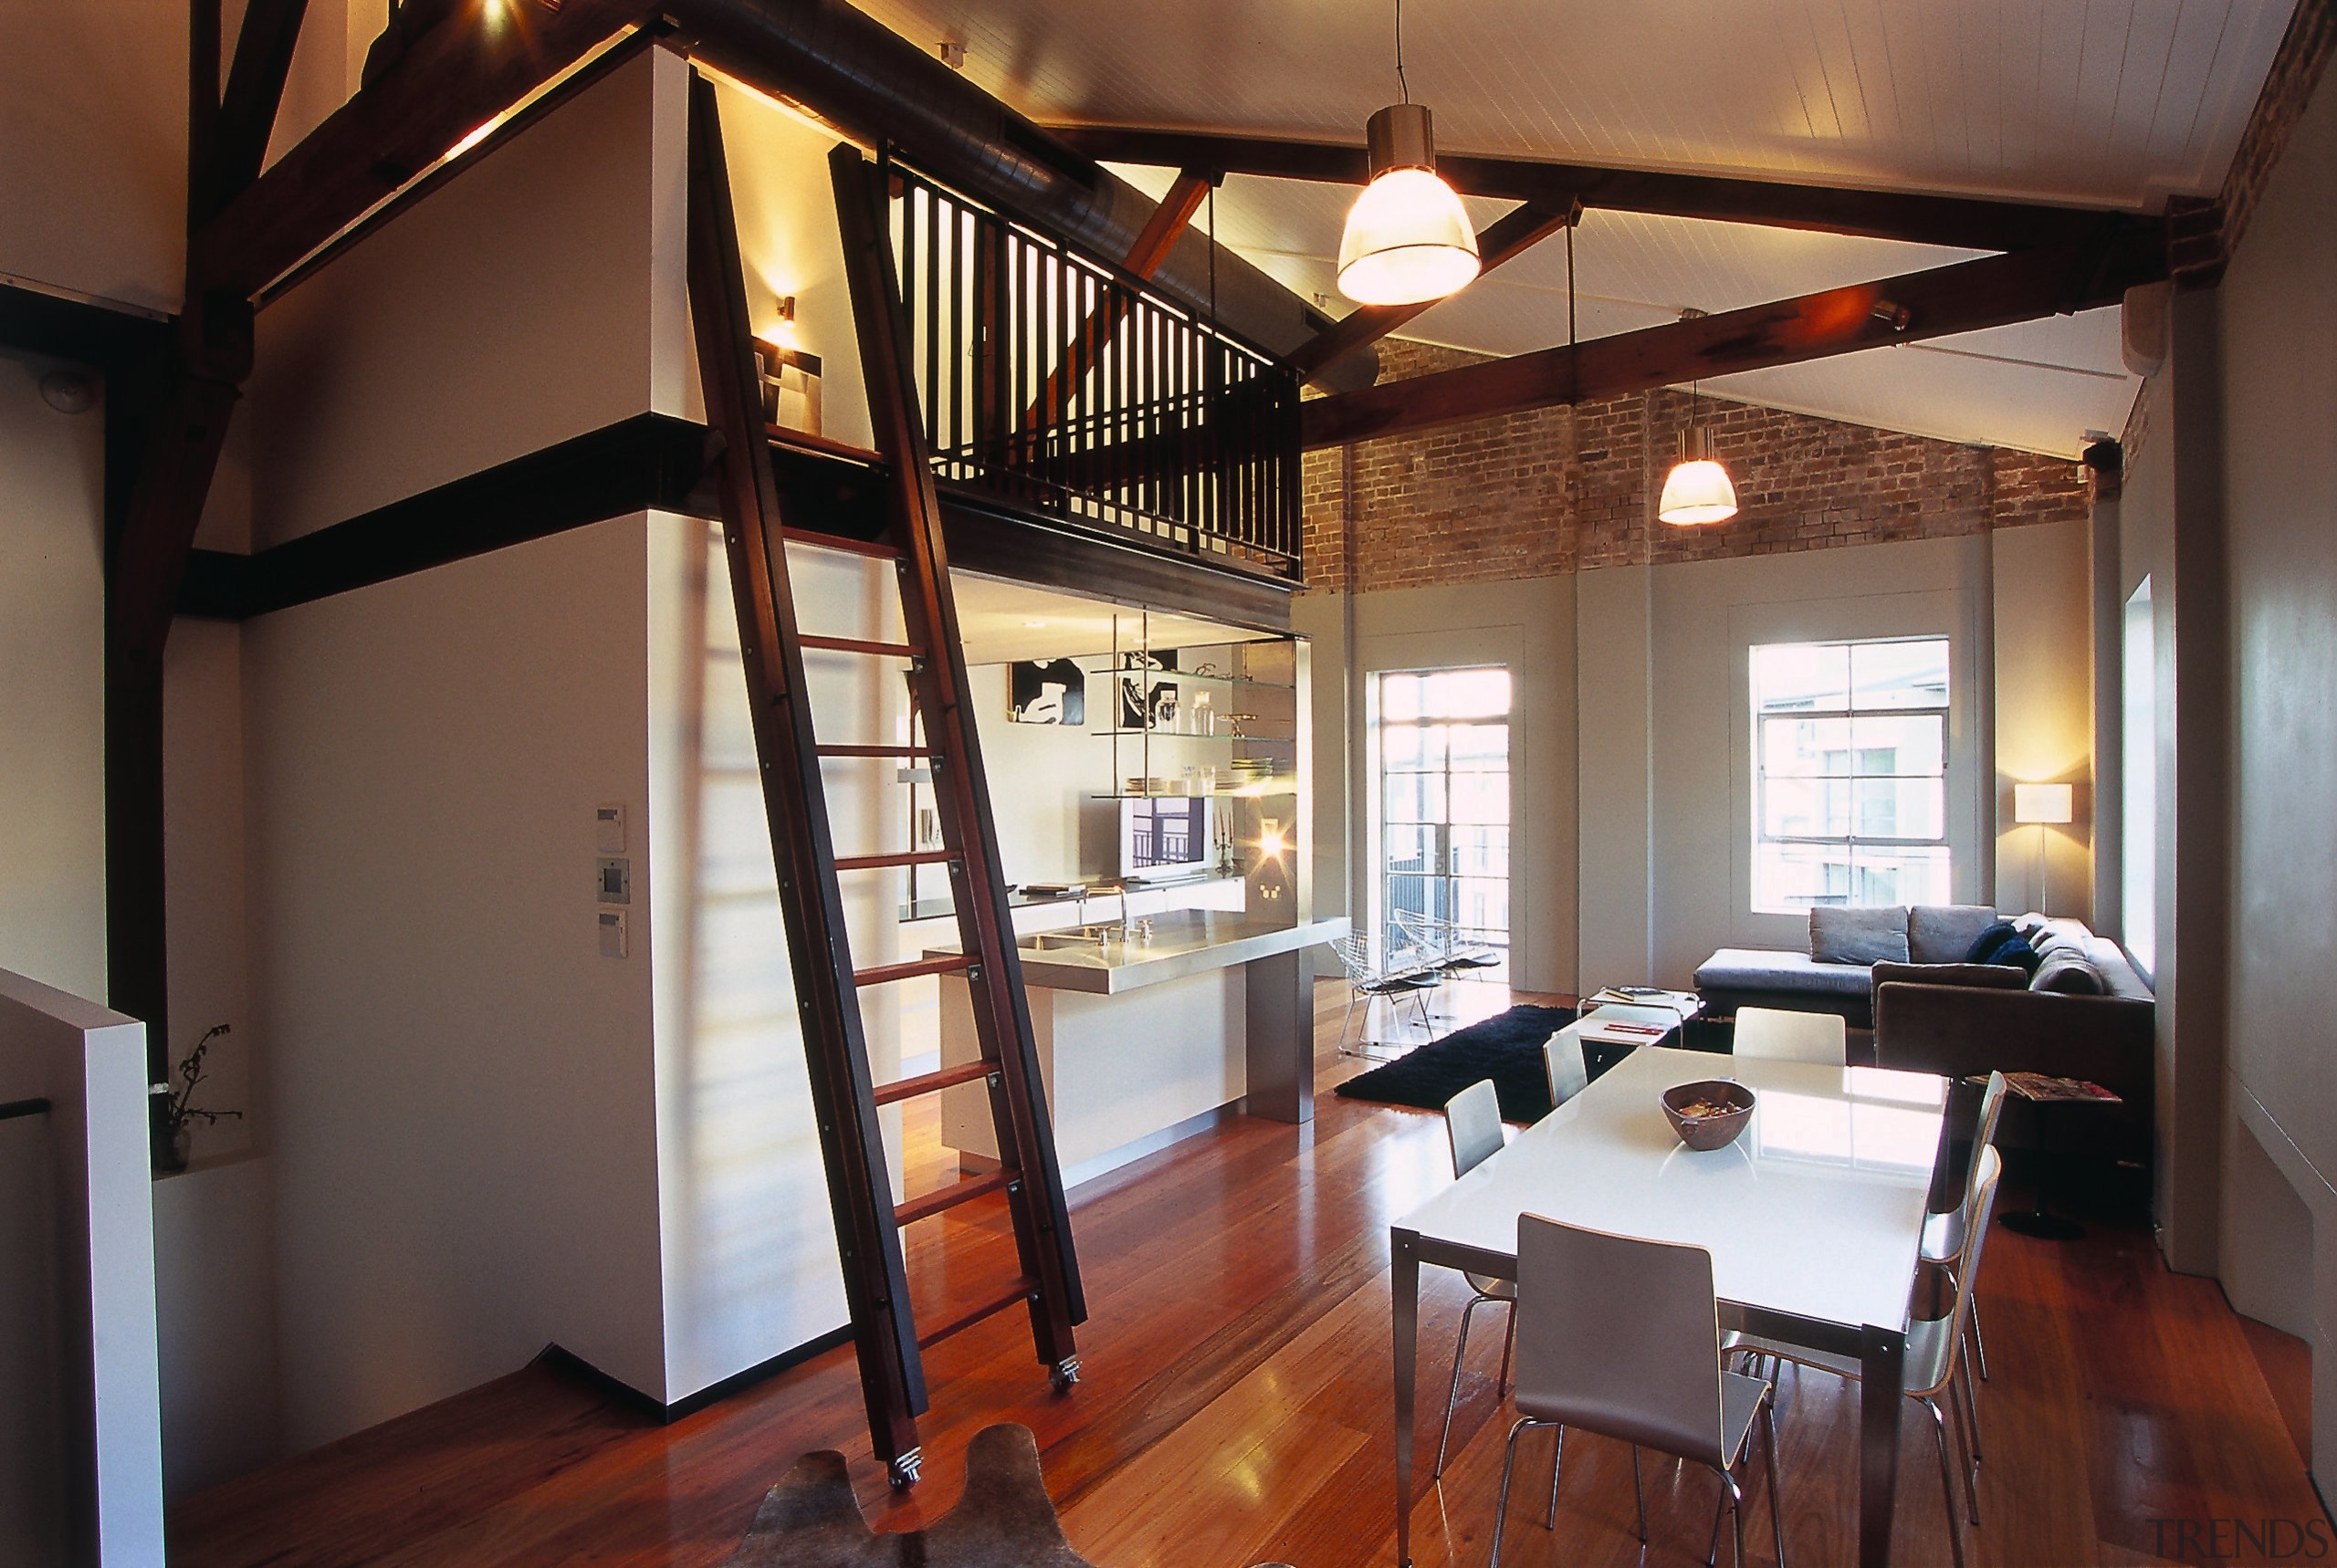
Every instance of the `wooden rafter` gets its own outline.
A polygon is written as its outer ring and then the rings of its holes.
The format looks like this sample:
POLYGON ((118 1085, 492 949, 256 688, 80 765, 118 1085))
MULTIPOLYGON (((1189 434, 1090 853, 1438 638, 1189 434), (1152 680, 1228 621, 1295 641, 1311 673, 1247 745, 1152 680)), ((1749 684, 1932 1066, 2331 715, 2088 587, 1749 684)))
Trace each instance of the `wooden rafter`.
MULTIPOLYGON (((1437 159, 1438 172, 1463 193, 1564 206, 1577 199, 1587 207, 1828 232, 1985 250, 2021 249, 2087 236, 2128 220, 2131 214, 1996 200, 1603 167, 1443 152, 1437 159)), ((1181 131, 1093 126, 1052 128, 1053 134, 1097 161, 1212 169, 1237 173, 1362 185, 1367 178, 1365 151, 1358 146, 1181 131)))
POLYGON ((535 91, 624 27, 650 15, 640 0, 568 0, 554 9, 537 0, 511 5, 512 20, 490 27, 480 19, 486 5, 505 0, 464 0, 453 14, 415 38, 388 68, 223 207, 204 233, 206 259, 213 285, 249 297, 434 163, 466 135, 535 91))
MULTIPOLYGON (((1130 298, 1118 290, 1106 290, 1104 301, 1085 318, 1046 379, 1022 422, 1025 430, 1055 422, 1061 415, 1073 389, 1097 365, 1130 307, 1130 298)), ((1192 170, 1181 171, 1124 257, 1123 268, 1138 278, 1149 279, 1166 258, 1216 182, 1210 175, 1192 170)))
MULTIPOLYGON (((1348 353, 1384 338, 1439 301, 1431 300, 1410 305, 1361 307, 1321 332, 1289 356, 1302 380, 1313 380, 1348 353)), ((1480 237, 1481 277, 1577 220, 1581 208, 1573 204, 1555 209, 1528 202, 1494 222, 1480 237)))
POLYGON ((2128 287, 2167 276, 2164 234, 2154 230, 2126 233, 2112 244, 2070 243, 1983 258, 1587 341, 1402 381, 1308 402, 1302 408, 1302 441, 1309 448, 1415 431, 1451 423, 1586 401, 2114 304, 2128 287))
POLYGON ((252 0, 245 15, 214 130, 207 178, 192 193, 191 220, 205 223, 222 202, 247 187, 257 177, 274 127, 308 0, 252 0))

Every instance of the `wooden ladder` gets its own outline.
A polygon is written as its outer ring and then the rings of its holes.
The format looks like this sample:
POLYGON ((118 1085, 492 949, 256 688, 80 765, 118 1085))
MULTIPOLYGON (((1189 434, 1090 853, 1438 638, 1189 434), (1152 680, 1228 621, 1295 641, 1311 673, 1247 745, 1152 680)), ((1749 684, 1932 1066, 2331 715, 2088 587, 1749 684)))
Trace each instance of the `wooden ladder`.
POLYGON ((1078 1381, 1073 1329, 1086 1314, 999 859, 927 450, 917 419, 881 193, 855 148, 838 146, 831 162, 870 408, 889 494, 887 537, 862 544, 784 528, 780 513, 714 87, 696 73, 691 82, 688 287, 707 418, 723 443, 717 473, 758 757, 812 1088, 874 1448, 896 1488, 915 1483, 921 1460, 915 1418, 929 1406, 920 1353, 938 1340, 1018 1304, 1027 1305, 1037 1356, 1058 1392, 1078 1381), (1016 1238, 1019 1273, 921 1335, 911 1318, 901 1228, 993 1193, 1003 1197, 1016 1238), (904 1202, 893 1201, 877 1113, 882 1105, 986 1082, 1001 1167, 904 1202), (947 973, 966 978, 981 1059, 883 1085, 873 1082, 858 998, 860 988, 947 973), (844 923, 839 875, 927 863, 948 866, 962 955, 854 967, 844 923), (825 758, 905 758, 930 766, 944 848, 841 857, 834 851, 820 763, 825 758), (847 547, 896 566, 906 639, 902 643, 808 634, 800 630, 783 549, 790 538, 847 547), (806 649, 906 662, 925 734, 919 745, 823 743, 815 737, 805 683, 806 649))

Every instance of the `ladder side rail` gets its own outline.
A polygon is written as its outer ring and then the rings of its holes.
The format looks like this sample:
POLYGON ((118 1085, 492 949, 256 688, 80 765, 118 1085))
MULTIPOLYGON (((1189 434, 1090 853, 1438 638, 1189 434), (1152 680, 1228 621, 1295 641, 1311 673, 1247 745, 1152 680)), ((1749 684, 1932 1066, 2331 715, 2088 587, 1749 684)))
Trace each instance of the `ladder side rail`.
POLYGON ((973 715, 963 699, 967 678, 931 466, 915 413, 913 368, 892 302, 898 298, 879 204, 887 199, 857 149, 841 143, 831 155, 849 281, 876 446, 892 466, 890 492, 905 567, 904 605, 910 638, 928 652, 917 671, 928 741, 941 729, 934 787, 952 803, 941 815, 944 831, 956 838, 955 899, 965 948, 983 955, 973 1011, 984 1054, 1000 1064, 1000 1085, 992 1091, 993 1115, 1012 1134, 1036 1236, 1016 1228, 1027 1273, 1042 1286, 1030 1303, 1033 1334, 1043 1360, 1066 1375, 1074 1370, 1072 1326, 1085 1320, 1086 1312, 1014 937, 973 715))
POLYGON ((694 71, 690 91, 688 283, 703 390, 710 422, 725 440, 718 475, 759 760, 811 1083, 874 1446, 898 1479, 904 1465, 914 1478, 917 1449, 915 1418, 927 1402, 866 1055, 801 654, 792 636, 792 609, 776 491, 761 417, 739 254, 714 86, 694 71))

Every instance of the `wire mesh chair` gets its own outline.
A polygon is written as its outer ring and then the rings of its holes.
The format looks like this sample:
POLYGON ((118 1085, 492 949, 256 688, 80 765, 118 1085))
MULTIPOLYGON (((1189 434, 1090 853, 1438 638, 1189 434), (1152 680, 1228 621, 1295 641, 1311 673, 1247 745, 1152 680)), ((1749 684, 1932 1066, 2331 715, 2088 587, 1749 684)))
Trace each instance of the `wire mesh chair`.
POLYGON ((1386 997, 1399 1009, 1402 998, 1409 996, 1414 1000, 1423 1035, 1431 1028, 1422 993, 1434 989, 1440 981, 1420 955, 1407 952, 1391 955, 1386 966, 1374 966, 1367 938, 1353 933, 1335 938, 1329 944, 1339 957, 1351 992, 1339 1035, 1338 1053, 1378 1061, 1366 1047, 1378 1042, 1359 1040, 1354 1049, 1347 1041, 1357 1003, 1386 997))
POLYGON ((1493 945, 1473 939, 1459 923, 1406 910, 1392 911, 1391 921, 1408 950, 1420 954, 1442 983, 1478 969, 1497 967, 1503 959, 1493 945))

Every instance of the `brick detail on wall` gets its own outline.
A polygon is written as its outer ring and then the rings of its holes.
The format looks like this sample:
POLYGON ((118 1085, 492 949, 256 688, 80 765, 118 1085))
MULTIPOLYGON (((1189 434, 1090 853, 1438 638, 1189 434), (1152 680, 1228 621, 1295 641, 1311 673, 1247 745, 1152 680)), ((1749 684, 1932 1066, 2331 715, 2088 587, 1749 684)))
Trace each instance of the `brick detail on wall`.
POLYGON ((2337 0, 2299 0, 2222 188, 2222 238, 2227 256, 2236 249, 2273 169, 2337 47, 2337 0))
MULTIPOLYGON (((1741 512, 1728 523, 1690 529, 1661 524, 1653 516, 1661 484, 1692 414, 1691 395, 1668 390, 1479 421, 1307 454, 1304 474, 1306 575, 1309 589, 1358 591, 1546 576, 1647 560, 1663 563, 1811 550, 1904 539, 1943 538, 2088 516, 2087 481, 2074 461, 1881 431, 1746 403, 1703 399, 1692 407, 1734 480, 1741 512)), ((1483 361, 1484 355, 1394 340, 1381 345, 1383 382, 1483 361)))

